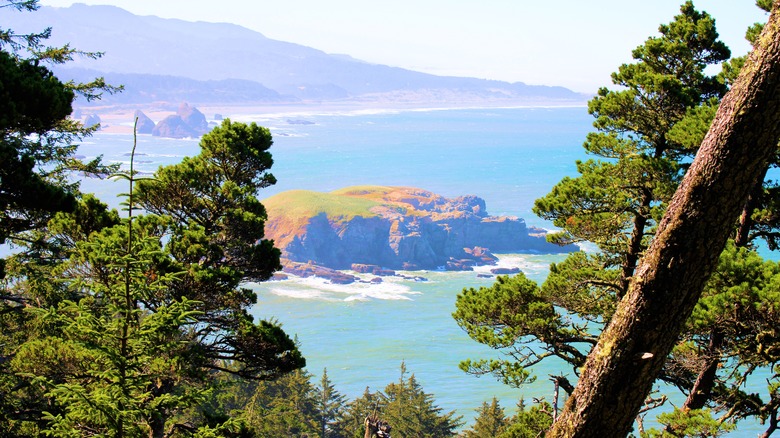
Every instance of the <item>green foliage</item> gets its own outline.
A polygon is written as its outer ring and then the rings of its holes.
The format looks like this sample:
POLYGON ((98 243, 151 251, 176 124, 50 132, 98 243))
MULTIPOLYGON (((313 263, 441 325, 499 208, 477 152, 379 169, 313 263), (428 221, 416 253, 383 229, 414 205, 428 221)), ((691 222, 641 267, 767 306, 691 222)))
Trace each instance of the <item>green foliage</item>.
POLYGON ((454 319, 474 340, 502 352, 508 358, 497 360, 463 361, 460 366, 464 371, 478 375, 493 374, 506 384, 516 387, 533 380, 527 368, 554 354, 564 355, 577 364, 584 360, 584 355, 567 343, 577 337, 583 342, 592 341, 592 337, 576 328, 567 328, 554 306, 540 291, 538 286, 521 273, 513 277, 500 276, 491 287, 465 289, 456 299, 456 310, 453 314, 454 319), (544 340, 551 347, 549 351, 539 352, 533 348, 538 340, 544 340))
POLYGON ((264 235, 265 209, 256 197, 258 191, 275 183, 275 178, 268 171, 273 163, 269 149, 272 144, 271 134, 267 129, 253 124, 234 123, 226 119, 221 125, 202 137, 200 144, 202 151, 200 155, 186 158, 180 163, 159 169, 152 180, 138 182, 138 201, 141 207, 154 214, 171 217, 174 222, 171 230, 174 234, 170 245, 172 256, 182 263, 190 264, 192 269, 199 269, 191 275, 195 281, 209 269, 218 265, 226 270, 219 274, 229 279, 232 271, 240 271, 242 278, 259 281, 266 280, 279 268, 279 251, 273 247, 272 242, 262 240, 264 235))
MULTIPOLYGON (((764 25, 763 23, 756 23, 749 27, 746 33, 745 38, 754 45, 758 37, 763 29, 764 25)), ((771 11, 772 4, 772 0, 756 0, 755 5, 767 13, 771 11)))
POLYGON ((364 438, 365 432, 365 419, 379 410, 380 402, 380 392, 372 393, 367 386, 362 395, 348 403, 342 419, 339 425, 342 436, 352 438, 364 438))
MULTIPOLYGON (((202 137, 202 154, 184 160, 178 164, 158 169, 153 179, 138 182, 138 203, 147 211, 165 219, 155 223, 167 240, 165 249, 171 269, 183 271, 180 279, 171 285, 170 295, 197 301, 200 313, 197 318, 202 327, 195 335, 201 346, 202 366, 234 373, 252 379, 269 379, 300 368, 305 364, 295 344, 276 323, 265 321, 255 324, 245 310, 257 300, 253 292, 238 285, 244 280, 262 281, 267 279, 279 268, 279 252, 270 241, 264 240, 265 209, 256 197, 257 191, 274 183, 275 179, 268 171, 273 162, 268 151, 272 143, 269 131, 254 124, 246 125, 225 120, 221 126, 202 137), (222 361, 230 361, 237 366, 229 369, 218 365, 222 361)), ((153 309, 159 305, 159 301, 151 300, 143 304, 153 309)))
POLYGON ((745 393, 740 386, 758 369, 770 369, 780 361, 780 276, 780 264, 762 259, 754 250, 730 243, 721 255, 718 268, 707 284, 701 298, 688 322, 688 327, 679 345, 675 350, 667 365, 669 377, 678 382, 697 379, 707 367, 712 367, 711 377, 712 383, 706 389, 699 389, 707 398, 707 406, 726 413, 723 420, 729 419, 733 421, 750 416, 765 418, 775 409, 777 395, 773 387, 778 381, 777 375, 767 379, 768 388, 764 398, 752 393, 745 393))
POLYGON ((180 333, 181 328, 195 323, 193 304, 187 301, 174 301, 152 313, 144 311, 136 303, 165 289, 167 284, 175 279, 175 273, 160 275, 154 267, 154 260, 160 256, 159 240, 154 236, 140 236, 131 248, 127 248, 126 225, 119 225, 93 234, 90 241, 78 243, 68 270, 80 274, 68 280, 69 285, 83 297, 77 302, 65 300, 56 308, 36 309, 42 322, 60 328, 58 335, 23 344, 11 364, 15 371, 48 388, 47 396, 58 405, 57 412, 45 412, 43 419, 49 422, 49 432, 57 436, 112 431, 119 435, 135 435, 154 428, 153 423, 166 413, 181 410, 203 399, 200 391, 191 387, 182 391, 181 378, 176 372, 182 351, 187 351, 190 342, 180 333), (55 365, 66 362, 59 355, 61 351, 72 351, 66 357, 76 356, 81 360, 71 361, 72 369, 57 373, 44 368, 25 370, 32 363, 41 343, 62 347, 53 349, 51 361, 55 365), (154 383, 163 381, 174 382, 181 390, 161 395, 154 383), (95 275, 83 275, 91 270, 95 275))
MULTIPOLYGON (((70 211, 74 208, 78 185, 67 182, 68 175, 73 171, 104 175, 113 169, 102 165, 99 158, 88 163, 82 163, 74 157, 76 149, 74 143, 93 131, 68 118, 76 95, 81 92, 94 96, 103 91, 115 91, 103 82, 92 84, 61 83, 41 61, 64 62, 71 58, 65 52, 76 53, 72 49, 43 47, 43 42, 50 34, 50 28, 38 34, 17 35, 10 29, 0 29, 0 160, 3 164, 0 175, 0 245, 10 239, 15 242, 28 240, 21 234, 43 227, 53 214, 59 211, 70 211), (27 57, 20 55, 24 51, 29 52, 27 57)), ((35 11, 38 7, 36 0, 24 1, 5 0, 0 7, 11 7, 20 11, 35 11)), ((3 269, 4 261, 0 260, 0 279, 4 274, 3 269)))
POLYGON ((342 436, 341 425, 343 415, 346 408, 346 397, 337 391, 327 375, 327 369, 324 369, 322 377, 319 385, 316 389, 317 401, 317 406, 319 421, 319 437, 326 438, 342 436))
POLYGON ((509 426, 509 420, 505 415, 504 410, 500 405, 497 399, 494 396, 490 403, 484 401, 480 408, 475 411, 479 414, 475 419, 475 423, 471 429, 465 431, 462 435, 466 438, 492 438, 500 436, 509 426))
MULTIPOLYGON (((704 75, 705 66, 728 59, 728 49, 718 40, 711 17, 694 9, 688 1, 673 22, 660 27, 661 36, 651 38, 633 52, 636 63, 622 65, 611 79, 623 89, 614 92, 603 87, 589 105, 589 111, 595 118, 596 132, 588 134, 584 149, 602 159, 578 163, 579 178, 564 178, 547 196, 536 201, 534 211, 543 218, 550 220, 563 231, 552 238, 561 243, 588 241, 599 245, 615 266, 630 270, 652 231, 652 225, 660 216, 662 205, 671 197, 682 174, 683 168, 678 161, 693 154, 699 145, 682 134, 669 135, 677 123, 692 124, 701 119, 699 107, 711 108, 713 98, 717 98, 725 92, 725 86, 717 77, 704 75)), ((631 275, 626 271, 622 277, 631 275)))
POLYGON ((281 377, 273 381, 260 382, 245 407, 243 417, 248 425, 253 431, 254 436, 271 438, 283 436, 288 437, 317 436, 320 430, 319 423, 319 414, 315 387, 311 384, 311 375, 299 370, 281 377))
POLYGON ((462 424, 460 417, 455 417, 455 412, 443 413, 441 408, 435 405, 433 396, 425 392, 413 374, 408 376, 405 364, 401 364, 401 376, 397 382, 388 384, 383 392, 371 393, 367 387, 362 397, 354 400, 350 403, 344 416, 343 431, 345 437, 363 438, 364 434, 364 422, 366 417, 375 413, 392 427, 392 435, 406 437, 440 437, 455 436, 457 428, 462 424))
POLYGON ((526 409, 521 400, 518 413, 510 420, 510 425, 505 432, 498 436, 501 438, 536 438, 541 436, 552 426, 552 415, 551 417, 552 407, 548 404, 543 402, 533 405, 530 409, 526 409))
MULTIPOLYGON (((104 175, 112 169, 101 165, 99 158, 85 164, 75 158, 76 142, 93 131, 68 118, 78 89, 95 93, 102 89, 60 82, 43 63, 48 61, 63 62, 76 52, 66 47, 58 49, 42 46, 51 30, 19 36, 11 29, 0 29, 0 160, 3 164, 0 174, 0 243, 12 242, 21 251, 8 260, 0 260, 0 278, 3 282, 0 298, 0 422, 0 434, 34 436, 40 433, 40 413, 44 409, 60 409, 48 404, 45 388, 14 372, 11 367, 25 342, 46 342, 48 337, 61 328, 37 316, 31 309, 56 307, 65 300, 78 300, 77 292, 59 278, 65 274, 65 263, 77 240, 83 240, 84 235, 109 223, 96 226, 87 215, 72 220, 80 226, 61 232, 49 233, 48 224, 56 227, 66 212, 83 213, 89 209, 106 219, 95 207, 94 199, 85 196, 79 203, 78 184, 68 181, 73 171, 104 175)), ((45 349, 58 373, 68 369, 66 364, 57 364, 53 349, 62 348, 68 350, 62 353, 76 359, 84 353, 70 343, 47 342, 45 349)), ((5 0, 0 7, 9 7, 21 12, 34 11, 38 6, 37 0, 5 0)))
POLYGON ((659 437, 670 438, 690 438, 697 437, 704 438, 721 436, 735 429, 734 424, 722 423, 712 418, 710 411, 706 410, 701 410, 683 411, 677 408, 672 412, 662 414, 658 416, 658 420, 665 428, 663 431, 651 430, 641 436, 651 438, 659 437))
POLYGON ((45 68, 28 61, 18 61, 5 52, 0 51, 0 119, 0 158, 3 162, 0 177, 0 243, 5 243, 6 239, 16 234, 38 227, 55 212, 72 210, 75 203, 73 194, 65 188, 53 183, 35 170, 40 159, 38 143, 29 136, 41 135, 56 128, 60 122, 70 114, 73 94, 45 68))
POLYGON ((453 436, 461 423, 460 417, 455 417, 454 411, 447 413, 442 413, 442 409, 435 405, 433 395, 425 393, 413 373, 407 377, 405 364, 401 364, 401 375, 397 383, 391 383, 385 387, 384 392, 380 394, 380 410, 382 419, 391 425, 395 434, 406 437, 440 437, 453 436))
MULTIPOLYGON (((10 291, 22 301, 3 300, 12 312, 0 314, 4 326, 26 329, 22 334, 4 336, 3 354, 11 358, 6 379, 0 379, 0 391, 18 396, 2 413, 27 412, 23 415, 10 414, 7 431, 67 436, 97 433, 114 436, 180 434, 199 436, 248 436, 250 429, 240 412, 246 404, 222 410, 214 408, 212 392, 225 386, 220 372, 251 379, 271 379, 302 367, 305 362, 292 339, 274 321, 253 322, 246 309, 256 301, 253 293, 238 286, 242 280, 267 278, 278 265, 278 251, 263 240, 264 209, 254 196, 255 191, 274 181, 265 171, 271 165, 268 130, 237 124, 204 139, 205 151, 183 166, 190 172, 189 186, 167 179, 179 169, 159 169, 160 180, 138 183, 148 189, 138 198, 147 203, 146 195, 171 189, 213 190, 194 201, 197 205, 162 205, 159 215, 151 213, 123 221, 93 197, 85 196, 72 213, 58 213, 47 227, 31 231, 30 250, 11 259, 10 291), (22 303, 34 303, 27 312, 19 312, 22 303), (37 361, 36 353, 45 350, 45 360, 37 361), (249 145, 226 144, 232 141, 250 141, 249 145), (238 419, 229 417, 226 412, 238 413, 238 419)), ((124 177, 134 184, 132 171, 124 177)), ((133 211, 131 187, 129 211, 133 211)))
MULTIPOLYGON (((626 291, 637 265, 653 237, 658 222, 705 135, 722 96, 734 80, 744 60, 736 59, 724 64, 721 75, 708 75, 707 67, 728 60, 729 50, 718 38, 713 19, 687 1, 672 22, 659 28, 660 36, 651 38, 633 51, 634 63, 622 65, 611 77, 618 90, 602 88, 588 106, 596 131, 587 135, 584 147, 593 158, 577 163, 578 176, 564 178, 545 196, 535 201, 534 212, 561 230, 548 236, 550 241, 561 244, 587 242, 595 245, 596 251, 572 253, 562 262, 551 265, 547 279, 538 291, 534 284, 511 287, 501 278, 490 288, 465 291, 457 298, 455 319, 472 338, 505 353, 498 359, 462 362, 461 369, 477 374, 491 373, 507 384, 516 385, 531 380, 530 368, 548 357, 558 357, 577 370, 626 291)), ((735 230, 734 243, 722 254, 717 272, 712 276, 685 332, 659 378, 686 394, 685 412, 700 413, 704 407, 722 413, 719 423, 752 416, 762 419, 777 419, 779 402, 776 391, 777 375, 769 379, 765 395, 745 393, 742 385, 755 370, 772 368, 777 362, 778 325, 776 303, 777 264, 763 261, 751 248, 755 239, 764 239, 772 250, 780 243, 777 184, 761 177, 735 230)), ((758 2, 766 11, 770 2, 758 2)))

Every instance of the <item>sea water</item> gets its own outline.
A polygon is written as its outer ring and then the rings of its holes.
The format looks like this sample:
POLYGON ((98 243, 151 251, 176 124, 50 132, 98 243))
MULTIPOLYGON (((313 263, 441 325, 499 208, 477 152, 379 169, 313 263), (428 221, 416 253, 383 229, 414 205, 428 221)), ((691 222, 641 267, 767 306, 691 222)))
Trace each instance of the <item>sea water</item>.
MULTIPOLYGON (((329 191, 352 185, 413 186, 451 197, 469 194, 484 198, 489 214, 522 216, 530 225, 549 228, 550 224, 532 215, 533 200, 546 194, 563 176, 576 176, 575 160, 586 158, 582 144, 593 120, 584 108, 530 108, 399 111, 313 112, 296 114, 233 114, 232 120, 257 123, 270 129, 274 137, 272 171, 279 183, 259 194, 261 199, 291 189, 329 191)), ((426 278, 422 281, 386 276, 381 284, 357 283, 337 286, 321 279, 295 279, 246 285, 258 293, 259 301, 250 311, 257 318, 278 320, 288 334, 296 337, 310 373, 320 377, 325 367, 337 390, 351 398, 359 397, 367 387, 374 392, 399 379, 402 361, 445 412, 454 411, 470 425, 480 404, 496 396, 510 414, 520 399, 530 402, 541 397, 551 402, 554 388, 549 376, 562 374, 576 381, 574 370, 557 359, 548 359, 532 369, 538 380, 519 389, 507 387, 490 376, 474 377, 457 368, 460 360, 498 357, 498 353, 471 340, 452 319, 456 297, 463 289, 490 286, 495 279, 480 277, 490 268, 484 267, 468 272, 418 271, 403 274, 426 278)), ((173 140, 139 135, 135 167, 145 173, 198 153, 197 139, 173 140)), ((105 161, 128 165, 133 139, 131 134, 97 133, 82 145, 78 153, 90 158, 102 154, 105 161)), ((499 266, 520 268, 529 278, 542 283, 550 263, 562 260, 563 256, 536 254, 501 254, 499 266)), ((124 185, 86 180, 83 188, 118 206, 117 193, 126 192, 124 185)))

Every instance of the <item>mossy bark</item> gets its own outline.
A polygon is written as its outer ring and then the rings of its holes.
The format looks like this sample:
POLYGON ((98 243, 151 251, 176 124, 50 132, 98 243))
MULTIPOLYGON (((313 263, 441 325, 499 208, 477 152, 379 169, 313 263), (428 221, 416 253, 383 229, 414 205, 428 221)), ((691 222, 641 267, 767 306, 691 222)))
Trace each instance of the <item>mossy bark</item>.
POLYGON ((719 256, 749 194, 768 165, 780 138, 780 0, 775 0, 772 13, 763 33, 736 83, 724 99, 696 158, 671 202, 655 238, 636 271, 626 295, 589 356, 578 384, 557 421, 548 433, 547 437, 624 437, 630 432, 635 418, 701 294, 704 284, 716 265, 719 256))

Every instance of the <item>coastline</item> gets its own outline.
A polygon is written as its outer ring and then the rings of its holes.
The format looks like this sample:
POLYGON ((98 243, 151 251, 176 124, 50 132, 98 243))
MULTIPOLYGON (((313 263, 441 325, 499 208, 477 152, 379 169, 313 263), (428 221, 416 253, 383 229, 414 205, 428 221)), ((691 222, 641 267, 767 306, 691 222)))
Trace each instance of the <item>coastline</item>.
MULTIPOLYGON (((341 101, 274 103, 259 102, 257 103, 223 104, 187 102, 204 114, 208 120, 215 120, 217 115, 239 121, 249 122, 267 119, 330 115, 351 116, 408 112, 425 112, 459 110, 536 108, 587 108, 587 102, 542 100, 495 100, 461 101, 456 102, 442 101, 345 100, 341 101)), ((101 132, 110 133, 132 133, 133 123, 133 116, 136 110, 140 110, 156 123, 175 112, 180 103, 159 102, 139 105, 78 106, 74 108, 84 114, 97 114, 101 120, 101 132)))

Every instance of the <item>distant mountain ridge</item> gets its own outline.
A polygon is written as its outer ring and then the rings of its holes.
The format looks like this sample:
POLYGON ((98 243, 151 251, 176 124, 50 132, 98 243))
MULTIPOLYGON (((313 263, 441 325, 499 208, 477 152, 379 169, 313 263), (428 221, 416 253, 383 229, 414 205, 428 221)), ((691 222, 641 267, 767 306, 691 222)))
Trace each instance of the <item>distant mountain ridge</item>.
POLYGON ((95 72, 125 84, 127 98, 120 96, 112 99, 131 103, 147 99, 187 100, 197 103, 222 99, 227 103, 237 101, 322 101, 347 100, 370 101, 511 101, 584 103, 589 97, 561 87, 540 86, 470 78, 439 76, 365 62, 343 55, 333 55, 305 46, 269 39, 260 33, 234 24, 198 22, 135 15, 117 7, 76 4, 66 8, 44 7, 30 14, 0 9, 0 20, 11 23, 10 27, 19 33, 40 30, 48 25, 53 27, 51 42, 55 44, 69 43, 80 50, 105 52, 99 60, 78 59, 57 70, 59 75, 79 79, 85 72, 95 72), (194 90, 200 99, 182 96, 181 90, 194 90), (244 89, 240 92, 224 93, 226 84, 244 89))

